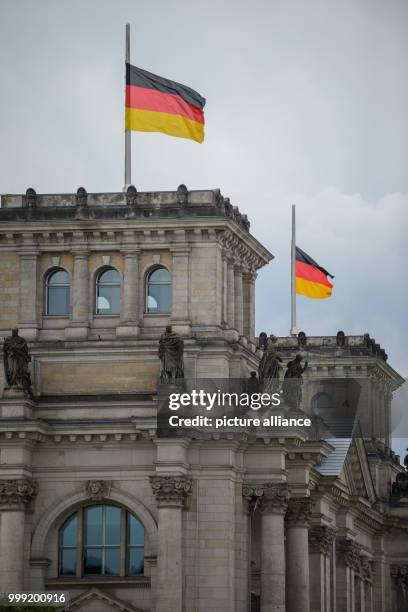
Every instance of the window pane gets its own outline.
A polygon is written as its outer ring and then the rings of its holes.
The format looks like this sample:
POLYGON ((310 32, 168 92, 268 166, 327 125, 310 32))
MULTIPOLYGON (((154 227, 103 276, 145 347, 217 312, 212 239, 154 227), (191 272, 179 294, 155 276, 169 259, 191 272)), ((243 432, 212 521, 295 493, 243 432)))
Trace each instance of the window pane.
POLYGON ((77 515, 75 514, 65 525, 62 529, 61 534, 61 546, 77 546, 77 515))
POLYGON ((120 548, 105 548, 105 562, 104 573, 108 575, 119 575, 120 571, 120 548))
POLYGON ((121 512, 120 508, 108 506, 105 509, 105 545, 120 545, 120 534, 121 512))
POLYGON ((85 545, 102 545, 102 506, 93 506, 85 509, 85 517, 84 521, 85 525, 85 545))
POLYGON ((69 284, 69 276, 67 272, 63 270, 58 270, 51 274, 48 278, 48 283, 49 285, 54 284, 69 284))
POLYGON ((89 548, 85 549, 84 562, 84 574, 102 574, 102 548, 89 548))
POLYGON ((148 312, 156 312, 169 313, 171 309, 171 285, 149 285, 148 298, 148 312))
POLYGON ((100 284, 105 283, 120 283, 120 276, 117 270, 111 269, 107 269, 99 275, 98 281, 100 284))
POLYGON ((59 574, 62 575, 76 575, 76 561, 77 553, 76 549, 61 549, 60 563, 60 567, 59 574))
POLYGON ((97 310, 98 314, 120 314, 120 287, 116 286, 111 287, 107 286, 99 286, 98 289, 97 310))
POLYGON ((128 545, 144 545, 144 529, 142 525, 139 520, 138 520, 132 515, 128 512, 128 545))
POLYGON ((135 575, 142 574, 144 569, 144 547, 138 548, 129 548, 128 551, 127 574, 130 575, 135 575))
POLYGON ((170 274, 168 270, 163 268, 159 268, 155 270, 149 275, 149 282, 165 282, 170 283, 171 279, 171 278, 170 274))
POLYGON ((52 315, 65 315, 69 314, 69 287, 54 287, 52 286, 48 288, 48 307, 47 314, 52 315))

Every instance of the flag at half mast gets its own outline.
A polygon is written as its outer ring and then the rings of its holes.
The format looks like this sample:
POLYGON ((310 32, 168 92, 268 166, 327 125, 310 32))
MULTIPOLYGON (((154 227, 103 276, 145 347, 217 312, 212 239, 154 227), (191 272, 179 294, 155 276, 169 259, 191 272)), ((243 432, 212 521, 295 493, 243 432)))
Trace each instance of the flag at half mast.
POLYGON ((296 245, 296 293, 314 299, 322 299, 331 297, 333 286, 328 277, 333 278, 335 277, 314 261, 311 257, 298 247, 296 245))
POLYGON ((151 73, 126 63, 126 100, 125 129, 133 131, 160 132, 173 136, 191 139, 201 143, 204 139, 204 108, 206 100, 194 90, 186 86, 151 73))

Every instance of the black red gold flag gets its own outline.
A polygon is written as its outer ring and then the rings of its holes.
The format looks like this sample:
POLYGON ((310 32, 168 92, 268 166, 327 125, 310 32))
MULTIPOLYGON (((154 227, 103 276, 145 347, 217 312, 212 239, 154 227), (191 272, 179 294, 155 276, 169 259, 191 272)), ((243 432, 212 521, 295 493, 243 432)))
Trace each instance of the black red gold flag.
POLYGON ((298 247, 296 245, 296 293, 314 299, 322 299, 330 297, 332 293, 333 286, 327 277, 334 278, 330 273, 314 261, 311 257, 298 247))

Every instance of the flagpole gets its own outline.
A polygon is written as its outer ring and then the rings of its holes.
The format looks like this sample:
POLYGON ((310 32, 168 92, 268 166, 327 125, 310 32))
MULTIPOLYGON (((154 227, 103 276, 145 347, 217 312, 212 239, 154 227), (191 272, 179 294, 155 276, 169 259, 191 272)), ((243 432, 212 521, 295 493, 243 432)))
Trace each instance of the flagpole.
MULTIPOLYGON (((125 183, 124 188, 125 192, 131 183, 131 131, 125 129, 125 164, 124 179, 125 183)), ((126 25, 125 56, 126 64, 130 63, 130 25, 128 22, 126 25)))
POLYGON ((297 335, 298 331, 296 325, 296 212, 295 205, 292 205, 292 230, 291 253, 291 324, 290 335, 297 335))

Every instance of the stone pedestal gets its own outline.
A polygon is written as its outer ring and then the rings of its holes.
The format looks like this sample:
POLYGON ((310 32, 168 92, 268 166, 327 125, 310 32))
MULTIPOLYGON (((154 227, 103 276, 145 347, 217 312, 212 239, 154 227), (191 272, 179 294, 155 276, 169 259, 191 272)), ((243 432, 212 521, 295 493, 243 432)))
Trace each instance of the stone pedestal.
POLYGON ((191 494, 192 486, 192 480, 184 476, 153 476, 150 481, 158 507, 158 542, 156 612, 182 612, 183 580, 182 555, 182 512, 187 496, 191 494))
POLYGON ((1 418, 31 418, 34 405, 33 401, 28 397, 22 388, 14 387, 4 387, 3 395, 0 401, 0 414, 1 418))
POLYGON ((1 513, 0 526, 0 583, 2 591, 7 592, 24 590, 24 563, 25 511, 27 506, 36 495, 37 491, 36 483, 29 479, 24 478, 9 480, 0 480, 0 509, 1 513))
POLYGON ((139 335, 139 281, 139 249, 123 251, 124 263, 123 292, 121 310, 121 324, 116 329, 116 335, 119 337, 135 337, 139 335))
POLYGON ((286 552, 286 590, 287 612, 310 612, 309 564, 308 529, 311 510, 311 501, 307 498, 295 498, 290 500, 288 510, 286 517, 286 535, 287 539, 286 552))

